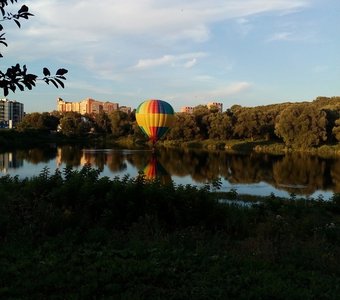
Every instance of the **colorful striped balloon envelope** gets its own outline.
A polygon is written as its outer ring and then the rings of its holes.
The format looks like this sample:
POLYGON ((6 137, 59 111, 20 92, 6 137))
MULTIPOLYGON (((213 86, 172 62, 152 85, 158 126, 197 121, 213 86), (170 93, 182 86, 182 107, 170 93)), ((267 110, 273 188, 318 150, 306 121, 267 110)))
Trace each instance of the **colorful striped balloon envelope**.
POLYGON ((166 133, 173 124, 174 120, 174 110, 170 104, 162 100, 157 100, 153 99, 142 102, 138 107, 136 111, 136 120, 139 126, 144 133, 148 136, 150 141, 154 144, 166 133))

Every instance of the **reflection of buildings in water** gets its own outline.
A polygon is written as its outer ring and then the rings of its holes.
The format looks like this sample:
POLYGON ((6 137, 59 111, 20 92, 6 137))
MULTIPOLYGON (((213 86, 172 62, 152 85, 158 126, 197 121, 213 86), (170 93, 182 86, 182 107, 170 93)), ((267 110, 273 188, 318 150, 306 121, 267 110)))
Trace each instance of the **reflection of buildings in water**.
POLYGON ((61 153, 62 151, 60 147, 57 148, 56 161, 56 165, 58 169, 60 167, 62 162, 61 159, 62 158, 61 153))
MULTIPOLYGON (((58 147, 57 149, 56 160, 56 164, 58 168, 64 163, 64 164, 69 165, 69 164, 74 165, 75 161, 73 155, 68 155, 79 151, 77 150, 64 149, 63 147, 58 147)), ((84 150, 80 152, 80 153, 77 157, 76 161, 77 161, 76 165, 84 166, 85 165, 90 165, 94 167, 98 165, 98 161, 96 153, 92 151, 86 151, 84 150)), ((107 161, 107 158, 105 154, 104 163, 103 161, 104 165, 107 161)))
POLYGON ((56 163, 58 169, 63 163, 67 165, 79 166, 89 165, 94 168, 98 168, 103 171, 105 165, 113 172, 121 171, 127 168, 125 161, 125 156, 118 152, 111 151, 107 151, 91 149, 84 149, 81 151, 75 150, 73 151, 68 148, 64 150, 61 146, 57 148, 56 163), (75 165, 74 156, 70 155, 75 151, 80 154, 77 156, 76 163, 75 165))
POLYGON ((11 152, 6 152, 8 153, 1 153, 0 156, 0 171, 4 173, 7 173, 9 169, 15 169, 23 166, 23 160, 21 159, 17 159, 16 154, 11 152))

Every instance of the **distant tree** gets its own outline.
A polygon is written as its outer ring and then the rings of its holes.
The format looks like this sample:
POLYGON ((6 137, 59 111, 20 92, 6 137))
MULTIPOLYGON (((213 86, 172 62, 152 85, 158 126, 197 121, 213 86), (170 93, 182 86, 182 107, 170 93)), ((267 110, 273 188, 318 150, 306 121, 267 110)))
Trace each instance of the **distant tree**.
POLYGON ((194 115, 196 124, 199 129, 199 133, 195 136, 198 138, 204 139, 208 138, 208 116, 211 112, 206 105, 199 105, 194 108, 193 115, 194 115))
POLYGON ((337 141, 340 142, 340 117, 337 121, 336 119, 335 125, 332 131, 337 141))
POLYGON ((103 111, 102 111, 93 116, 93 121, 94 119, 96 129, 98 132, 105 133, 111 133, 111 121, 107 113, 103 111))
POLYGON ((236 121, 237 119, 234 129, 234 134, 240 138, 250 138, 252 139, 260 137, 261 127, 259 116, 259 111, 255 108, 245 108, 240 110, 239 110, 236 115, 236 121))
POLYGON ((25 115, 25 116, 22 120, 22 121, 17 124, 17 130, 20 131, 37 130, 46 131, 57 130, 57 129, 59 122, 59 118, 47 112, 42 113, 34 112, 36 113, 32 113, 25 115))
POLYGON ((167 138, 171 140, 181 140, 186 141, 195 139, 199 134, 199 129, 196 122, 195 117, 193 114, 183 113, 176 113, 175 115, 175 119, 174 124, 171 129, 167 134, 167 138))
POLYGON ((124 136, 130 134, 132 131, 132 125, 130 121, 129 116, 128 114, 122 111, 117 110, 110 113, 108 116, 111 123, 111 132, 113 136, 118 137, 124 136))
MULTIPOLYGON (((37 80, 41 80, 48 84, 52 83, 57 89, 59 86, 63 88, 64 86, 63 80, 67 80, 64 75, 69 71, 63 68, 58 69, 54 75, 52 75, 48 68, 44 67, 43 70, 43 75, 40 79, 37 75, 28 72, 26 65, 21 66, 18 62, 16 65, 7 68, 7 70, 5 71, 0 70, 0 87, 3 91, 4 96, 8 95, 10 89, 14 93, 18 87, 21 92, 26 88, 30 90, 35 86, 37 80)), ((25 5, 22 5, 20 9, 16 13, 12 13, 7 11, 7 5, 12 5, 18 0, 0 0, 0 10, 2 17, 0 20, 0 22, 13 20, 18 27, 21 28, 21 24, 19 20, 23 19, 27 19, 34 15, 29 12, 29 8, 25 5)), ((0 43, 7 47, 8 45, 5 37, 4 28, 0 23, 0 43)), ((0 58, 4 57, 0 52, 0 58)))
POLYGON ((70 137, 71 136, 81 135, 86 134, 90 132, 92 127, 93 127, 93 123, 92 120, 78 113, 74 112, 67 112, 60 120, 60 129, 63 134, 70 137))
POLYGON ((282 138, 286 145, 293 148, 306 148, 319 145, 323 142, 327 140, 327 131, 326 133, 327 120, 325 112, 317 109, 311 105, 305 104, 296 104, 289 106, 278 116, 275 127, 275 131, 278 136, 282 138))
POLYGON ((233 130, 232 117, 226 113, 221 113, 217 112, 209 115, 208 122, 209 120, 209 126, 208 130, 209 138, 214 139, 223 139, 221 140, 229 139, 231 138, 233 134, 233 130))

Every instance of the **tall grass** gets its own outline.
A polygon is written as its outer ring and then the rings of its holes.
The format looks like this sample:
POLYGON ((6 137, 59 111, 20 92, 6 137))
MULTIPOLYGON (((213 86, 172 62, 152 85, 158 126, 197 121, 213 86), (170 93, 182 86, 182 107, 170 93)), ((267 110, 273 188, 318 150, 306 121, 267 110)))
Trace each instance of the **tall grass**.
POLYGON ((221 203, 212 187, 199 188, 189 185, 163 185, 158 181, 148 181, 141 175, 135 178, 125 177, 112 179, 101 177, 98 170, 86 166, 80 170, 69 168, 51 173, 46 167, 39 176, 23 179, 3 175, 0 180, 0 298, 7 299, 269 299, 338 299, 340 283, 340 206, 339 195, 335 195, 331 201, 314 200, 301 202, 294 198, 283 200, 272 195, 249 207, 221 203))

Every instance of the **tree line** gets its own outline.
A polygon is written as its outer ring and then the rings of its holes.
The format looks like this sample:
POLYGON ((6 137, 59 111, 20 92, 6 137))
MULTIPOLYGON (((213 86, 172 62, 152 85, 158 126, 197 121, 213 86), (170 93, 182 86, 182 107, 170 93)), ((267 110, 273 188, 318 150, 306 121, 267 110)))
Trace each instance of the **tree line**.
MULTIPOLYGON (((249 139, 253 141, 260 140, 272 140, 284 143, 287 147, 296 149, 320 146, 326 144, 335 144, 340 142, 340 97, 318 97, 314 101, 294 103, 289 102, 262 106, 248 107, 237 105, 232 106, 224 112, 219 112, 217 108, 200 105, 195 108, 193 113, 175 113, 175 124, 164 138, 168 140, 186 141, 211 139, 212 140, 249 139)), ((146 140, 136 122, 135 112, 127 113, 120 111, 116 111, 109 113, 102 112, 91 115, 83 115, 73 112, 60 113, 55 111, 51 113, 35 113, 27 114, 17 126, 17 130, 21 131, 34 130, 57 130, 67 136, 81 135, 90 133, 109 134, 116 138, 128 136, 141 140, 146 140)))

